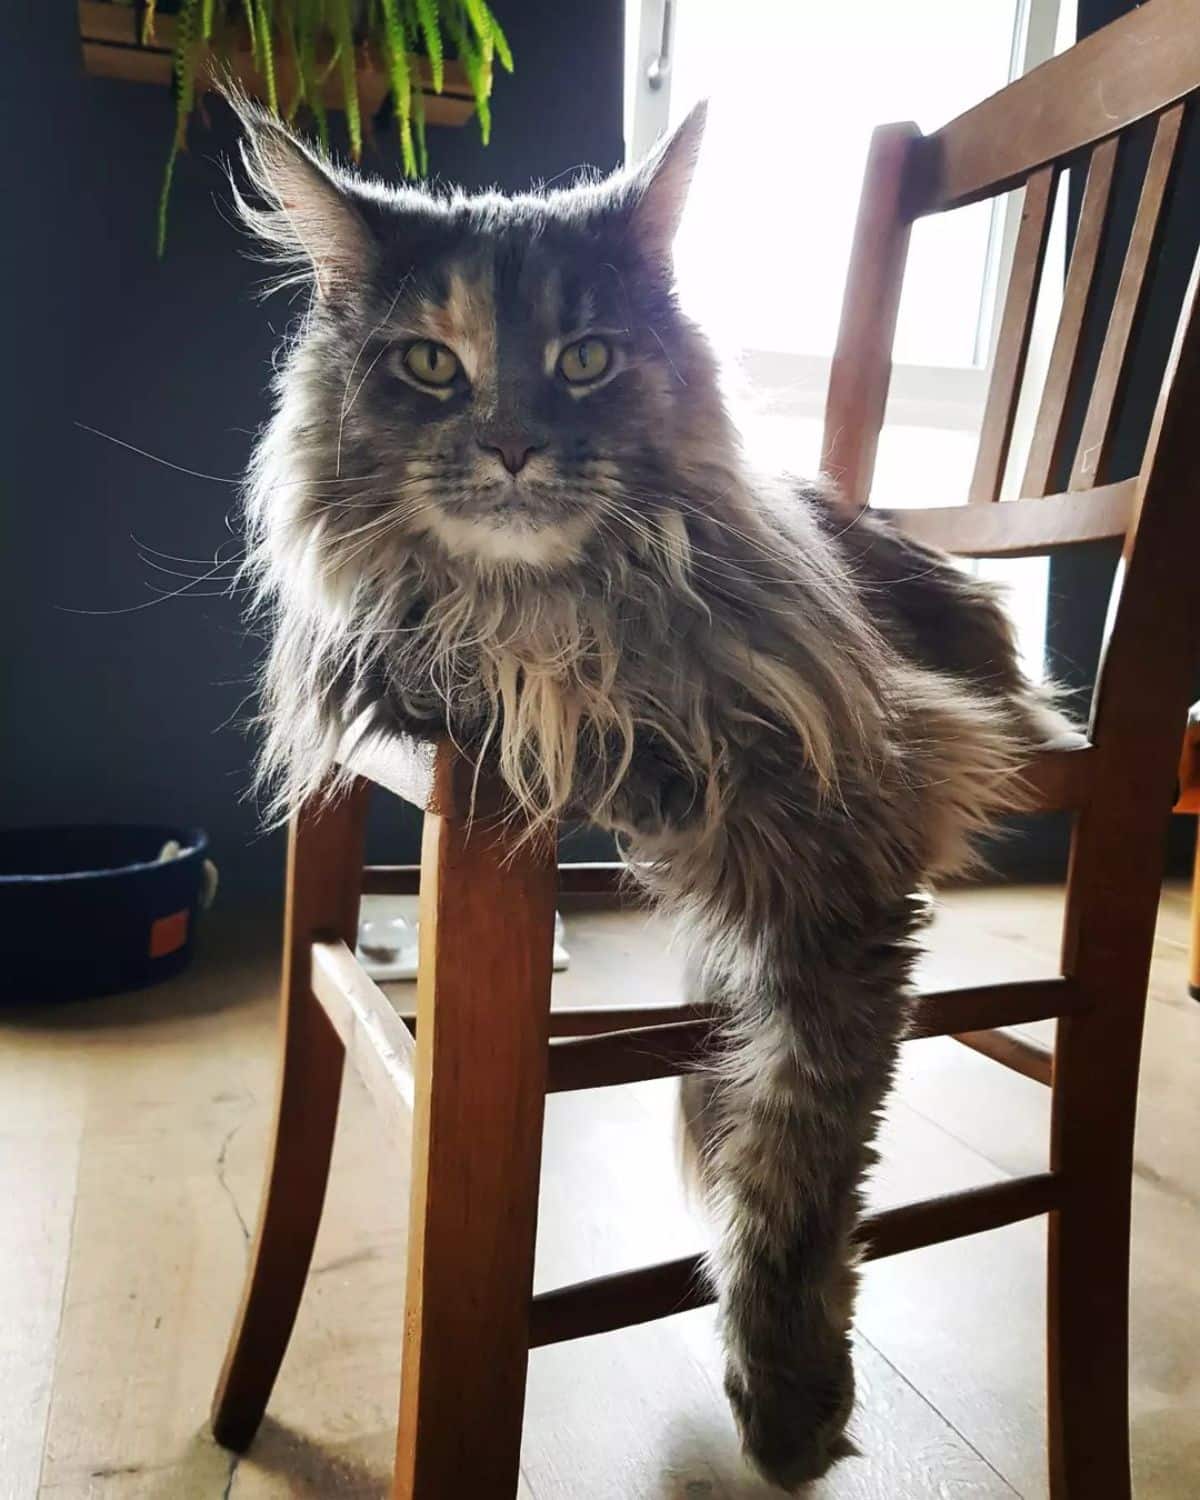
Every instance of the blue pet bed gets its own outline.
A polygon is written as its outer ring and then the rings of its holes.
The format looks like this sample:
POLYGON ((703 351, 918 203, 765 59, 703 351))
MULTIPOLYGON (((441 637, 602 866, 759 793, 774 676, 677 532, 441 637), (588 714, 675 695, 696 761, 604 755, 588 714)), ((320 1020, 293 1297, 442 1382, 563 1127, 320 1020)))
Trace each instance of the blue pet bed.
POLYGON ((102 825, 30 828, 0 832, 0 997, 10 1003, 87 998, 154 984, 180 972, 191 959, 198 911, 216 876, 206 857, 208 840, 203 831, 162 826, 102 825))

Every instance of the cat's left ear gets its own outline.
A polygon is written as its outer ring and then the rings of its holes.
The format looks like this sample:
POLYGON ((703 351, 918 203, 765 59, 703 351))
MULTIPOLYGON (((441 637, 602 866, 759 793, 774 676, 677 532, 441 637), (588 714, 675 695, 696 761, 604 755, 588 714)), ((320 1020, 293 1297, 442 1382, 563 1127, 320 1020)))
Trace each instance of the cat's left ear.
POLYGON ((707 102, 703 100, 696 104, 675 131, 660 142, 641 165, 634 170, 629 222, 630 230, 642 253, 654 262, 669 263, 674 239, 682 217, 703 137, 707 114, 707 102))

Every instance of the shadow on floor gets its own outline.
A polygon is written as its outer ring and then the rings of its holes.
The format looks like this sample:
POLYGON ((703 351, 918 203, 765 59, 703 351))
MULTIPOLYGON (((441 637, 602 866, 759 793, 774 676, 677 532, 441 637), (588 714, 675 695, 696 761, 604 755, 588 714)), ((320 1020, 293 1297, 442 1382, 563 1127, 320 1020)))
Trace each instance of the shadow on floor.
POLYGON ((257 1469, 277 1479, 294 1500, 386 1500, 391 1476, 377 1472, 358 1461, 267 1417, 247 1455, 234 1455, 217 1446, 207 1426, 192 1437, 178 1462, 154 1475, 144 1493, 146 1500, 216 1500, 217 1496, 237 1500, 241 1476, 257 1469))

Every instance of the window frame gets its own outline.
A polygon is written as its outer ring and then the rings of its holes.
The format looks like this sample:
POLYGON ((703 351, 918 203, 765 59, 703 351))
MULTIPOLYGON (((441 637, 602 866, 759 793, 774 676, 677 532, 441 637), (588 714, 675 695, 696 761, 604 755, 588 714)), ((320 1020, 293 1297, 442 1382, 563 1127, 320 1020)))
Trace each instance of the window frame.
MULTIPOLYGON (((993 200, 974 342, 975 358, 971 365, 938 365, 896 361, 892 369, 887 420, 907 426, 976 431, 982 419, 1000 310, 1021 216, 1021 194, 1013 193, 993 200)), ((625 127, 627 161, 640 160, 669 127, 674 31, 688 0, 627 0, 625 127)), ((823 417, 832 356, 747 348, 740 351, 742 368, 749 384, 774 414, 810 420, 823 417)), ((1074 9, 1073 0, 1019 0, 1015 7, 1009 71, 1010 81, 1039 65, 1072 39, 1063 35, 1063 22, 1074 9)), ((1041 294, 1048 314, 1056 316, 1055 286, 1048 284, 1041 294)))

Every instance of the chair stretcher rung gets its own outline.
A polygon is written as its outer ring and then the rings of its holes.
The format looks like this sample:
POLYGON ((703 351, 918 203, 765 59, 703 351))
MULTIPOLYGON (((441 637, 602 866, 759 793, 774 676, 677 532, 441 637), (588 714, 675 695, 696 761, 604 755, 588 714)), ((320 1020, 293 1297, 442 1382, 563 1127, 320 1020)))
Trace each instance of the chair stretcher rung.
MULTIPOLYGON (((709 1305, 715 1295, 704 1271, 704 1256, 696 1255, 577 1283, 536 1295, 532 1300, 530 1345, 535 1347, 611 1331, 709 1305)), ((997 1228, 1053 1211, 1061 1202, 1061 1181, 1054 1173, 1041 1173, 975 1188, 886 1210, 865 1218, 858 1232, 866 1260, 881 1258, 997 1228)))
POLYGON ((1055 976, 1035 979, 935 991, 921 995, 916 1004, 908 1034, 909 1039, 942 1036, 1014 1026, 1075 1013, 1083 1009, 1077 984, 1068 977, 1055 976))
POLYGON ((1006 1028, 993 1030, 971 1031, 956 1034, 953 1039, 965 1046, 1035 1081, 1048 1086, 1052 1083, 1053 1065, 1053 1051, 1006 1028))
POLYGON ((547 1092, 556 1092, 610 1086, 673 1076, 692 1070, 701 1062, 716 1027, 710 1016, 673 1023, 645 1026, 599 1035, 570 1037, 551 1041, 547 1092))
MULTIPOLYGON (((602 1026, 620 1026, 624 1015, 635 1014, 640 1018, 648 1012, 594 1009, 560 1013, 552 1019, 552 1032, 561 1039, 552 1041, 548 1088, 550 1092, 609 1086, 673 1076, 697 1067, 717 1037, 719 1021, 688 1006, 666 1006, 650 1012, 656 1023, 603 1032, 602 1026)), ((937 991, 921 996, 915 1004, 909 1036, 915 1038, 972 1033, 1057 1017, 1079 1009, 1075 985, 1064 977, 937 991)))
POLYGON ((553 1010, 551 1014, 551 1038, 568 1038, 589 1037, 650 1027, 656 1028, 679 1023, 712 1021, 712 1012, 705 1007, 688 1004, 651 1004, 647 1005, 621 1005, 594 1007, 575 1007, 553 1010))
MULTIPOLYGON (((558 872, 558 891, 565 895, 620 895, 627 885, 626 868, 621 862, 607 862, 573 863, 561 865, 558 872)), ((390 894, 415 895, 420 891, 420 864, 370 865, 363 868, 363 894, 390 894)))
POLYGON ((415 1047, 413 1036, 382 990, 371 980, 345 942, 313 942, 311 952, 311 991, 341 1038, 349 1059, 381 1111, 389 1118, 409 1117, 413 1108, 415 1047))
POLYGON ((419 864, 395 864, 391 865, 368 865, 363 869, 362 894, 419 895, 421 868, 419 864))

